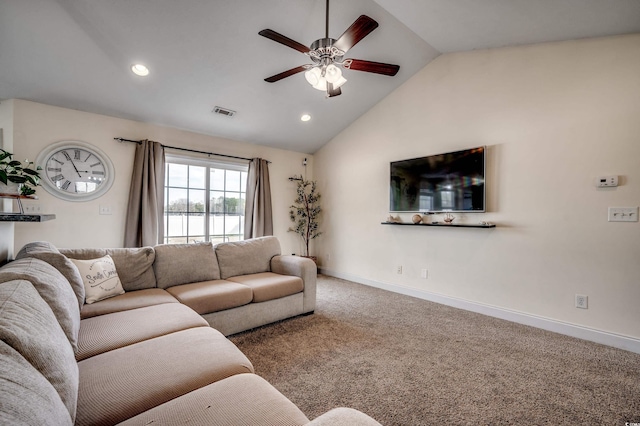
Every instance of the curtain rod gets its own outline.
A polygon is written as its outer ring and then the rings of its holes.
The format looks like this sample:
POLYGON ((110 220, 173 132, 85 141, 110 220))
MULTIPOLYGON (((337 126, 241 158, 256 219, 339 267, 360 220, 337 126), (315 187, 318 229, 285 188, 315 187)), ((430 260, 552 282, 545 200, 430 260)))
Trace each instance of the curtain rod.
MULTIPOLYGON (((184 151, 202 154, 237 159, 249 161, 252 161, 252 159, 243 157, 229 155, 221 154, 210 152, 196 150, 185 148, 163 145, 165 144, 161 144, 162 148, 167 148, 184 151)), ((122 138, 117 137, 113 139, 122 142, 129 142, 139 144, 143 141, 137 140, 139 141, 122 138)), ((266 161, 271 165, 271 161, 266 161)))

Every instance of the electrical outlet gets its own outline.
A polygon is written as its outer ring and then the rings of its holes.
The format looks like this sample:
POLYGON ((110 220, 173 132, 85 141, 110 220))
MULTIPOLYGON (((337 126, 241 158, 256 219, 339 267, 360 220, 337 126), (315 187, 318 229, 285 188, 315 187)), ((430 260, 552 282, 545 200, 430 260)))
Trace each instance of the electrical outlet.
POLYGON ((428 270, 426 269, 422 269, 421 272, 421 278, 426 279, 428 278, 428 270))
POLYGON ((402 274, 402 265, 398 265, 397 268, 397 274, 402 274))
POLYGON ((38 204, 34 204, 26 205, 28 204, 23 204, 23 208, 25 213, 36 214, 38 214, 42 212, 42 207, 38 204))
POLYGON ((102 215, 111 215, 112 213, 112 211, 111 206, 105 205, 100 205, 99 208, 99 214, 102 215))
POLYGON ((575 307, 578 308, 584 309, 588 309, 588 297, 589 296, 585 295, 576 294, 575 297, 575 307))

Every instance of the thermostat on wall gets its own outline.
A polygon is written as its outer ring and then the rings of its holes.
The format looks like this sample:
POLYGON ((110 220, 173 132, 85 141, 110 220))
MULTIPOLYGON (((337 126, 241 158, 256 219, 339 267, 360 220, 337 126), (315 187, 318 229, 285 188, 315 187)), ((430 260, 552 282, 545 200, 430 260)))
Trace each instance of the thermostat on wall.
POLYGON ((598 187, 617 187, 618 185, 618 176, 602 176, 597 178, 596 185, 598 187))

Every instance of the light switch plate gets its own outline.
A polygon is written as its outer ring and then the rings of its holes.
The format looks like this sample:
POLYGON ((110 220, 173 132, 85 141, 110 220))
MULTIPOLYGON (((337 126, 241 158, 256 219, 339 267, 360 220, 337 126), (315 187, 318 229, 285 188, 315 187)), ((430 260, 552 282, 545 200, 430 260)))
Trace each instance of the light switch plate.
POLYGON ((99 214, 102 215, 111 215, 112 213, 112 211, 111 206, 107 205, 100 205, 99 208, 99 214))
POLYGON ((608 222, 638 222, 638 207, 608 207, 608 222))

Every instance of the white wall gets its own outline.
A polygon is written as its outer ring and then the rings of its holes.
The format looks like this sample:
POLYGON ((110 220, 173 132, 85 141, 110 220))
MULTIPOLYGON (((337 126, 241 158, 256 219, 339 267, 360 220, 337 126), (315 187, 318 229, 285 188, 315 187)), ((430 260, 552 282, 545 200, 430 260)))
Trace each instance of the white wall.
POLYGON ((19 250, 26 243, 37 240, 47 240, 59 247, 77 248, 86 247, 122 247, 124 239, 124 224, 135 148, 135 144, 114 142, 114 136, 135 140, 148 138, 168 145, 249 158, 260 157, 271 160, 270 171, 274 224, 274 233, 280 240, 283 253, 300 253, 300 244, 295 234, 286 232, 290 225, 288 209, 295 196, 295 184, 287 180, 289 176, 304 173, 303 158, 308 158, 310 170, 314 159, 310 155, 208 136, 170 128, 19 100, 14 100, 14 150, 17 158, 35 159, 41 150, 50 144, 63 140, 80 140, 95 145, 106 153, 114 163, 116 179, 111 189, 103 196, 93 201, 71 202, 58 199, 41 188, 37 191, 38 201, 24 203, 40 205, 43 213, 56 213, 56 220, 39 223, 15 224, 15 251, 19 250), (99 205, 111 206, 113 215, 99 215, 99 205))
POLYGON ((316 250, 326 272, 364 282, 433 294, 633 338, 640 339, 640 223, 607 223, 607 206, 640 206, 640 35, 624 36, 441 55, 315 154, 314 174, 323 195, 324 231, 316 250), (475 229, 389 226, 380 224, 388 215, 389 162, 479 146, 488 145, 488 213, 456 215, 459 222, 493 221, 499 226, 493 229, 475 229), (595 189, 595 177, 610 174, 621 175, 621 186, 610 189, 595 189), (574 308, 575 293, 589 295, 588 310, 574 308), (429 269, 428 279, 420 279, 421 268, 429 269), (401 276, 395 272, 399 264, 405 269, 401 276))
MULTIPOLYGON (((13 100, 0 101, 0 148, 13 153, 13 100)), ((13 257, 14 223, 10 222, 0 222, 0 264, 13 257)), ((15 201, 4 199, 0 201, 0 211, 5 212, 13 212, 13 202, 15 201)))

